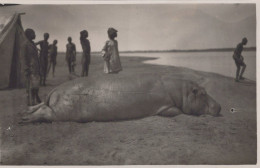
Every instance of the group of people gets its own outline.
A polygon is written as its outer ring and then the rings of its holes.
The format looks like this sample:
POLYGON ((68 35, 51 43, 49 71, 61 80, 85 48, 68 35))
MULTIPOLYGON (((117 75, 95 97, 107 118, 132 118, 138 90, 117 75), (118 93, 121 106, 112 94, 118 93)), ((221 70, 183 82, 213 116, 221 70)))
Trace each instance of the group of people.
MULTIPOLYGON (((49 33, 44 33, 44 40, 34 43, 33 39, 34 40, 36 36, 33 29, 26 29, 25 34, 28 40, 24 42, 23 48, 25 63, 25 73, 27 81, 26 87, 28 98, 28 105, 32 106, 42 102, 38 94, 40 85, 46 86, 46 78, 49 71, 52 65, 52 73, 54 77, 57 53, 57 45, 58 41, 54 39, 53 44, 49 45, 48 41, 49 37, 49 33), (41 46, 40 47, 40 53, 38 56, 38 50, 37 45, 41 46)), ((121 61, 120 60, 118 48, 118 43, 115 39, 117 36, 117 30, 113 28, 109 28, 107 32, 108 34, 109 40, 106 41, 101 53, 104 60, 104 72, 109 74, 113 74, 122 71, 121 61)), ((83 77, 88 75, 91 58, 91 50, 90 43, 88 39, 88 30, 84 30, 80 32, 80 41, 82 48, 83 52, 82 57, 82 69, 81 76, 83 77)), ((243 74, 245 70, 246 66, 243 56, 241 54, 243 50, 243 46, 247 44, 247 38, 243 38, 241 43, 238 44, 233 54, 233 58, 237 67, 236 76, 235 80, 239 83, 239 80, 244 80, 243 74), (240 70, 242 66, 242 70, 240 70)), ((75 73, 76 57, 76 45, 72 42, 72 38, 68 36, 68 43, 66 46, 66 60, 68 65, 69 73, 75 73)))
POLYGON ((56 63, 57 51, 57 42, 59 41, 55 40, 54 39, 53 44, 49 45, 48 41, 49 37, 49 35, 48 33, 44 33, 44 40, 40 41, 34 44, 37 46, 38 44, 40 47, 39 63, 41 72, 40 79, 40 85, 46 86, 46 78, 49 71, 52 65, 53 69, 53 77, 54 75, 55 67, 56 63), (48 68, 48 62, 50 63, 48 68), (49 57, 49 61, 48 60, 48 56, 49 57))
MULTIPOLYGON (((52 70, 53 77, 55 71, 57 52, 57 45, 58 41, 54 39, 53 44, 49 45, 48 41, 49 37, 49 33, 44 33, 44 40, 35 43, 34 40, 36 36, 33 29, 29 28, 25 30, 25 34, 28 40, 29 41, 25 41, 22 48, 25 61, 25 75, 27 80, 26 84, 26 88, 28 100, 28 106, 32 106, 42 102, 38 94, 40 85, 45 86, 46 84, 46 78, 52 66, 52 70), (41 46, 40 47, 40 52, 38 55, 38 50, 37 45, 41 46)), ((118 43, 115 39, 117 36, 117 30, 113 28, 109 28, 107 32, 108 34, 109 40, 106 41, 105 45, 102 50, 102 56, 104 60, 104 72, 109 74, 114 73, 119 73, 122 69, 120 58, 119 59, 118 43)), ((80 33, 80 42, 83 50, 81 64, 82 62, 82 68, 81 77, 88 76, 88 75, 91 58, 91 50, 90 43, 88 39, 88 31, 83 29, 80 33)), ((76 58, 76 45, 72 42, 72 38, 68 36, 68 43, 66 46, 66 60, 70 74, 75 72, 76 58)))

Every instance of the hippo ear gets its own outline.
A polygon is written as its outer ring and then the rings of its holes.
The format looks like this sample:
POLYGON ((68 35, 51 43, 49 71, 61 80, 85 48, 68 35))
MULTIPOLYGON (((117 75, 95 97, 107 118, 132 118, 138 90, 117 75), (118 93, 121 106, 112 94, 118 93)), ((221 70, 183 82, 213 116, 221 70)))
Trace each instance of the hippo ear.
POLYGON ((208 94, 207 93, 205 89, 202 89, 201 93, 204 95, 208 94))
POLYGON ((196 95, 197 95, 198 92, 198 88, 193 88, 192 91, 193 94, 196 95))

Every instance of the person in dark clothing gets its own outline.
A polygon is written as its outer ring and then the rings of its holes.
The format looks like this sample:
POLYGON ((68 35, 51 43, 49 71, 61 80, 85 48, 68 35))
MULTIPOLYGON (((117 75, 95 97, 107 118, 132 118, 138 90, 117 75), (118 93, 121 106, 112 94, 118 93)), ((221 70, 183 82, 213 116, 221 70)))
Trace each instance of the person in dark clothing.
POLYGON ((246 68, 246 64, 244 62, 244 58, 241 54, 243 50, 243 46, 247 44, 247 38, 243 38, 241 43, 238 44, 234 52, 233 57, 234 60, 237 68, 235 81, 238 82, 240 81, 238 80, 244 80, 243 74, 246 68), (242 69, 240 73, 240 68, 242 65, 242 69))
POLYGON ((54 78, 55 67, 56 65, 57 49, 57 42, 59 41, 55 40, 54 39, 53 44, 52 43, 49 47, 49 53, 50 63, 48 69, 48 74, 52 65, 52 71, 53 69, 52 73, 54 78))
POLYGON ((48 64, 48 54, 49 42, 48 44, 49 35, 48 33, 44 33, 44 40, 37 42, 36 45, 40 45, 40 64, 42 72, 42 74, 40 82, 41 85, 46 86, 46 80, 48 64))
POLYGON ((76 47, 74 43, 72 43, 72 38, 70 37, 68 37, 68 44, 66 46, 66 60, 68 65, 69 71, 69 73, 74 73, 74 68, 76 64, 76 47))
POLYGON ((87 30, 84 30, 80 32, 80 40, 83 52, 82 57, 82 72, 81 76, 83 77, 84 76, 88 76, 89 66, 91 58, 90 51, 91 53, 91 49, 89 40, 87 39, 88 35, 88 34, 87 30))
POLYGON ((26 38, 27 36, 28 41, 25 41, 22 46, 22 52, 24 57, 25 65, 25 73, 27 81, 26 84, 26 90, 27 94, 28 106, 32 106, 42 102, 41 101, 38 94, 39 91, 40 81, 41 72, 39 59, 38 56, 38 51, 36 46, 34 42, 32 41, 34 40, 36 36, 34 30, 32 29, 26 29, 25 32, 26 38))

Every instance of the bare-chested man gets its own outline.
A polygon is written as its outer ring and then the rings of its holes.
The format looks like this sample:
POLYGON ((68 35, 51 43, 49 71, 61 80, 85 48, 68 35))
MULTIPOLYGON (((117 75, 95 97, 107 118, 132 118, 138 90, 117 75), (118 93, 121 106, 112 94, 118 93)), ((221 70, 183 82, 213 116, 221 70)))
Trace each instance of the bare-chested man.
POLYGON ((80 32, 80 40, 83 52, 82 55, 82 72, 81 76, 83 77, 84 76, 88 76, 89 66, 91 58, 90 51, 91 53, 90 43, 88 39, 87 40, 88 34, 87 30, 84 30, 80 32))
POLYGON ((246 66, 245 62, 244 64, 244 59, 242 55, 241 54, 243 50, 243 46, 246 45, 248 40, 246 39, 248 38, 243 38, 241 43, 238 44, 234 52, 233 57, 234 60, 237 67, 236 76, 235 80, 237 81, 235 82, 239 82, 239 80, 243 80, 244 79, 243 74, 245 70, 246 66), (241 74, 240 72, 240 66, 242 66, 241 74))
POLYGON ((68 64, 69 72, 70 73, 74 73, 74 68, 76 64, 76 47, 74 43, 72 43, 72 38, 70 37, 68 37, 68 44, 66 46, 66 60, 68 64))
POLYGON ((40 63, 42 74, 40 82, 41 85, 46 86, 46 78, 47 74, 48 60, 48 54, 49 42, 48 44, 49 35, 48 33, 44 33, 44 40, 37 42, 36 45, 40 45, 40 63))
POLYGON ((49 47, 49 56, 50 60, 48 70, 48 74, 52 65, 52 74, 54 78, 55 67, 56 65, 57 49, 57 42, 59 41, 55 40, 54 39, 53 44, 52 43, 49 47))
POLYGON ((38 56, 38 50, 34 42, 32 41, 34 40, 36 36, 34 30, 32 29, 26 29, 25 32, 26 38, 27 36, 28 41, 25 41, 22 48, 22 52, 24 56, 25 64, 25 72, 27 81, 26 83, 26 87, 28 102, 28 106, 32 106, 42 102, 41 101, 38 94, 39 90, 40 82, 41 71, 40 70, 40 64, 38 56))

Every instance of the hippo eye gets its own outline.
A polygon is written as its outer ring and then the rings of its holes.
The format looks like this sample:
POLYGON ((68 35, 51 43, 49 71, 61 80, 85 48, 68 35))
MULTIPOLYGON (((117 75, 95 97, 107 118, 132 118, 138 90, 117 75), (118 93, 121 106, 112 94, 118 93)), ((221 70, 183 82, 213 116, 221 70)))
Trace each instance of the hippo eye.
POLYGON ((205 89, 204 88, 201 92, 202 95, 206 95, 207 93, 205 89))
POLYGON ((198 93, 198 89, 197 88, 193 88, 192 93, 196 95, 198 93))

